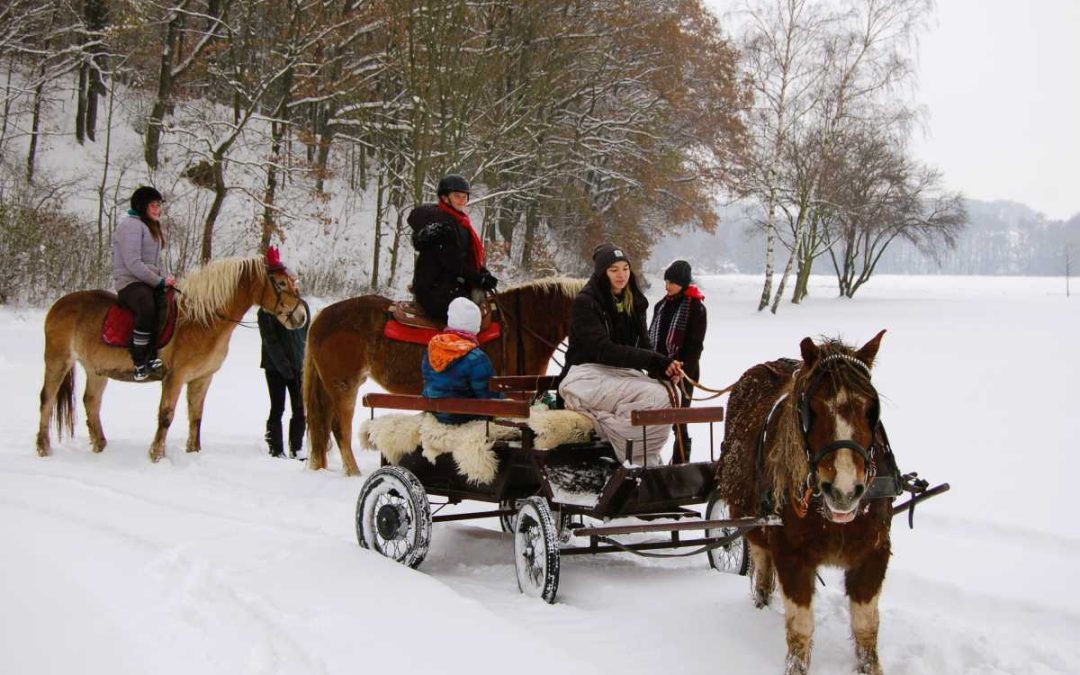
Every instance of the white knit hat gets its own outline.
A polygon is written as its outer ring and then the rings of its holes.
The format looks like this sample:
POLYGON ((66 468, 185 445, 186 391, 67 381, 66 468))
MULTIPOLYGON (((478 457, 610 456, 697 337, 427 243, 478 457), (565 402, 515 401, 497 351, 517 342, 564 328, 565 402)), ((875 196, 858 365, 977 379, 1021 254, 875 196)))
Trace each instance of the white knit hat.
POLYGON ((475 334, 479 333, 481 320, 481 312, 478 306, 467 298, 460 297, 453 300, 448 307, 448 313, 447 328, 475 334))

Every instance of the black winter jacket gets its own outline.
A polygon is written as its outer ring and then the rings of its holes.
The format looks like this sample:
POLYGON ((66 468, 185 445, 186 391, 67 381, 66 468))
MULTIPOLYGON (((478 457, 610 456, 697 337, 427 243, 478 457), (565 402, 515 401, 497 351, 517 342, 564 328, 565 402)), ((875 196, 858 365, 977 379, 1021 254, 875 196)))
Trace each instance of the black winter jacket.
MULTIPOLYGON (((697 381, 700 377, 700 362, 707 325, 707 315, 705 305, 701 300, 691 297, 690 301, 686 326, 682 341, 676 354, 670 356, 682 362, 684 372, 697 381)), ((657 301, 653 308, 653 321, 661 321, 660 339, 662 343, 665 340, 670 323, 682 298, 682 294, 670 302, 666 302, 666 296, 657 301)), ((658 352, 666 352, 666 344, 655 345, 658 352)))
POLYGON ((306 340, 311 316, 310 309, 305 301, 301 300, 303 302, 308 322, 300 328, 293 330, 288 329, 278 321, 274 315, 262 309, 257 310, 257 318, 262 345, 260 366, 264 369, 274 371, 287 380, 300 379, 302 374, 306 340))
POLYGON ((564 368, 560 376, 565 376, 571 366, 589 363, 644 370, 654 377, 661 377, 672 361, 653 350, 648 335, 645 318, 648 302, 632 275, 626 291, 633 294, 634 313, 631 317, 630 331, 617 330, 618 317, 605 271, 601 271, 592 277, 576 298, 572 306, 569 339, 564 368))
POLYGON ((426 204, 415 207, 409 214, 406 220, 413 231, 412 243, 418 254, 414 269, 412 289, 417 301, 428 316, 434 319, 445 321, 449 304, 455 297, 467 297, 473 288, 478 288, 484 271, 477 272, 469 266, 470 235, 450 214, 438 208, 438 204, 426 204))

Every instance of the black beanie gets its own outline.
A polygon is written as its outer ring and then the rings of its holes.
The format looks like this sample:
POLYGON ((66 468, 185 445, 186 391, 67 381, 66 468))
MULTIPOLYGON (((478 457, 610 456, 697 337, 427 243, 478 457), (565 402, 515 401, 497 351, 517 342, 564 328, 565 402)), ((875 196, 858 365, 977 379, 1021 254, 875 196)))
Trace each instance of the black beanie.
POLYGON ((154 188, 149 186, 139 186, 133 193, 130 199, 130 204, 132 209, 141 216, 145 217, 147 214, 147 209, 150 203, 157 201, 164 201, 160 192, 154 188))
POLYGON ((592 255, 594 262, 594 275, 600 274, 606 271, 606 269, 616 262, 621 261, 626 261, 629 265, 630 261, 624 250, 610 243, 605 243, 597 246, 594 250, 592 255))
POLYGON ((670 281, 685 289, 692 283, 691 268, 690 264, 684 260, 676 260, 664 271, 664 281, 670 281))

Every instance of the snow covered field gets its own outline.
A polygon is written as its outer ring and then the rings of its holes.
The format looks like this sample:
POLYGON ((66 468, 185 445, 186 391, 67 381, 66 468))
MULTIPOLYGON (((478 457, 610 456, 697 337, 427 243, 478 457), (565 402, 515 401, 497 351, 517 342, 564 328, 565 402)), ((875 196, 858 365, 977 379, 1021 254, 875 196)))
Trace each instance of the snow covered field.
MULTIPOLYGON (((54 444, 55 456, 42 461, 34 453, 44 310, 0 309, 0 674, 76 673, 119 675, 410 673, 780 673, 785 649, 781 609, 754 610, 745 578, 711 572, 703 556, 659 561, 620 555, 564 558, 558 601, 553 607, 520 595, 514 581, 511 540, 492 523, 436 524, 429 558, 414 572, 357 547, 351 520, 360 481, 266 456, 260 434, 268 407, 254 330, 239 328, 207 398, 201 455, 185 454, 186 412, 181 405, 169 439, 167 459, 153 466, 145 455, 153 432, 159 387, 111 382, 106 392, 102 419, 110 445, 101 456, 90 453, 80 400, 76 439, 54 444)), ((784 306, 777 317, 754 312, 758 277, 704 278, 710 324, 701 379, 712 387, 726 385, 754 363, 797 353, 802 336, 827 334, 861 344, 882 328, 888 328, 874 373, 889 434, 903 470, 953 484, 953 491, 920 507, 914 532, 896 520, 893 558, 881 603, 881 658, 888 674, 1080 673, 1080 583, 1080 519, 1075 518, 1074 480, 1080 473, 1077 377, 1080 373, 1080 298, 1066 299, 1061 279, 914 277, 878 277, 852 301, 834 300, 834 282, 820 277, 803 307, 784 306)), ((840 576, 828 571, 817 594, 813 673, 849 673, 855 667, 840 576)), ((694 429, 696 457, 708 450, 707 428, 694 429)), ((363 452, 360 467, 370 473, 377 458, 363 452)))

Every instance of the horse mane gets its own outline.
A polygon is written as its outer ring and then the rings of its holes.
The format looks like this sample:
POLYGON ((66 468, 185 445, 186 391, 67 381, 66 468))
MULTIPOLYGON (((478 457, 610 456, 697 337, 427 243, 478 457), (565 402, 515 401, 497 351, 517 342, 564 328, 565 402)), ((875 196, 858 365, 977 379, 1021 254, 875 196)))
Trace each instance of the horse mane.
POLYGON ((568 298, 575 298, 585 286, 587 280, 567 277, 553 276, 527 281, 510 287, 504 292, 509 293, 526 289, 534 289, 541 292, 554 292, 568 298))
POLYGON ((208 326, 221 313, 225 311, 232 300, 242 277, 251 273, 256 281, 265 281, 267 276, 264 262, 261 256, 245 258, 231 258, 212 261, 194 270, 177 284, 181 292, 178 301, 179 317, 181 321, 208 326))
MULTIPOLYGON (((787 396, 776 411, 776 425, 770 432, 771 446, 765 453, 765 471, 772 494, 772 504, 782 504, 792 494, 801 494, 809 468, 802 433, 798 402, 799 395, 810 385, 810 380, 823 360, 832 355, 842 355, 854 358, 855 350, 838 339, 825 337, 817 346, 819 357, 813 368, 806 369, 801 366, 794 372, 792 377, 777 394, 777 399, 787 396)), ((847 359, 842 358, 831 361, 827 375, 837 391, 844 389, 863 395, 872 395, 873 391, 865 372, 847 359)))

